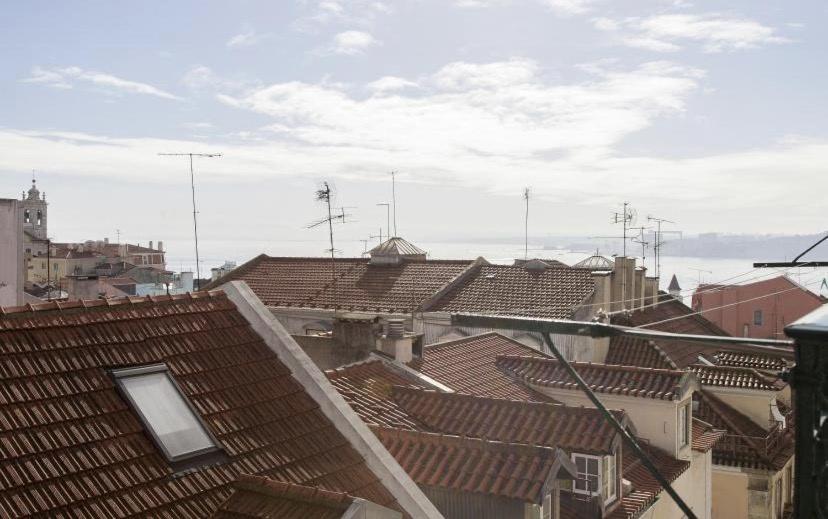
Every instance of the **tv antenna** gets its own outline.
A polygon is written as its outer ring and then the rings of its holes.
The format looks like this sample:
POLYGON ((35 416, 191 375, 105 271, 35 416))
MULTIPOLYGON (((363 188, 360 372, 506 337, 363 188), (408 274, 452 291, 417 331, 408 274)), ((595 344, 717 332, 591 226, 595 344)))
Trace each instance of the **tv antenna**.
POLYGON ((315 194, 316 201, 326 203, 327 217, 312 223, 307 226, 308 229, 317 227, 326 223, 328 224, 330 248, 331 264, 331 285, 333 290, 334 300, 334 310, 338 309, 338 302, 336 282, 336 267, 333 228, 334 221, 345 223, 347 217, 352 215, 345 213, 345 208, 342 206, 340 214, 334 214, 332 208, 332 200, 333 194, 332 190, 327 182, 323 182, 322 188, 318 189, 315 194))
MULTIPOLYGON (((390 235, 390 212, 391 204, 387 202, 383 203, 379 203, 375 205, 380 206, 385 206, 387 215, 387 225, 386 229, 389 233, 390 235)), ((382 243, 382 228, 380 228, 380 232, 379 237, 380 243, 382 243)))
MULTIPOLYGON (((395 184, 395 177, 397 173, 396 171, 391 171, 390 173, 392 180, 392 194, 393 216, 393 223, 394 237, 398 236, 397 232, 396 207, 395 184)), ((389 229, 390 232, 390 226, 389 229)))
POLYGON ((200 282, 201 278, 200 271, 200 263, 198 245, 197 218, 197 214, 194 181, 193 157, 214 158, 223 156, 219 153, 157 153, 161 156, 189 156, 193 213, 193 221, 196 265, 196 275, 195 288, 197 292, 200 288, 200 282))
POLYGON ((656 277, 660 277, 661 264, 662 246, 666 243, 663 239, 663 234, 668 233, 676 233, 681 235, 681 231, 662 231, 662 224, 664 223, 675 224, 675 222, 663 218, 659 218, 648 214, 647 219, 648 222, 656 222, 656 228, 653 247, 655 257, 656 269, 656 277))
POLYGON ((120 245, 120 241, 121 231, 120 229, 116 229, 116 242, 119 246, 120 245))
POLYGON ((640 226, 642 227, 631 227, 627 230, 638 230, 640 234, 631 237, 631 241, 635 243, 641 244, 642 248, 642 266, 645 266, 646 252, 646 248, 649 243, 645 238, 644 231, 652 228, 648 227, 640 226))
POLYGON ((630 226, 635 223, 636 211, 630 207, 629 202, 625 201, 623 204, 623 210, 621 214, 617 212, 613 213, 613 223, 615 224, 622 223, 623 233, 622 240, 623 238, 622 247, 622 256, 626 256, 627 235, 627 231, 630 226))
POLYGON ((523 193, 523 197, 525 201, 525 249, 524 260, 528 260, 528 222, 529 210, 530 188, 525 186, 523 193))
POLYGON ((714 273, 712 271, 698 268, 688 267, 690 271, 691 270, 696 271, 698 274, 698 278, 697 289, 702 283, 702 273, 706 273, 710 274, 714 273))

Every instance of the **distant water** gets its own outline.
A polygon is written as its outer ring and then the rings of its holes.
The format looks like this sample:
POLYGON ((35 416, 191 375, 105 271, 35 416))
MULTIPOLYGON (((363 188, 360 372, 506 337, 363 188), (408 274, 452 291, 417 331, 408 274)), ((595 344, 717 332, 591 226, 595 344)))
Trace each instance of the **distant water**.
MULTIPOLYGON (((676 275, 686 297, 685 302, 689 304, 689 296, 699 283, 742 283, 762 280, 784 273, 813 291, 819 294, 821 281, 828 276, 828 270, 803 267, 792 269, 753 269, 751 259, 704 258, 673 256, 664 256, 661 263, 661 288, 666 290, 672 276, 676 275)), ((277 243, 260 241, 218 242, 200 242, 201 275, 208 278, 211 268, 221 265, 227 260, 234 261, 239 265, 261 253, 277 256, 322 256, 326 254, 324 245, 316 241, 285 241, 277 243)), ((511 264, 515 258, 524 258, 524 245, 463 242, 417 242, 418 246, 429 252, 429 257, 433 259, 473 259, 481 256, 495 264, 511 264)), ((168 243, 167 263, 171 271, 194 270, 195 262, 191 243, 168 243)), ((530 244, 529 257, 555 259, 571 265, 592 254, 587 251, 574 251, 562 249, 545 249, 530 244)), ((343 251, 337 256, 358 257, 364 249, 363 242, 336 244, 343 251)), ((653 258, 646 258, 645 263, 651 276, 655 274, 653 258)), ((823 295, 828 296, 828 290, 823 289, 823 295)))

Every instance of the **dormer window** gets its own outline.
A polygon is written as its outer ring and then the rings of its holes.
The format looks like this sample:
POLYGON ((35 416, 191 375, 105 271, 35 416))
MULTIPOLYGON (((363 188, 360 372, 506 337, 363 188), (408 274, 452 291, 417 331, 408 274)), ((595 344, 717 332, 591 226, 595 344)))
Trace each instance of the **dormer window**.
POLYGON ((154 441, 169 462, 175 464, 184 461, 192 461, 196 458, 220 451, 219 443, 210 433, 205 425, 182 393, 169 372, 166 365, 159 364, 142 367, 119 369, 111 372, 119 389, 137 414, 154 441))
POLYGON ((588 495, 601 495, 603 504, 609 504, 617 498, 618 479, 617 452, 610 455, 600 456, 581 454, 573 454, 572 459, 576 467, 577 477, 573 485, 573 492, 588 495))

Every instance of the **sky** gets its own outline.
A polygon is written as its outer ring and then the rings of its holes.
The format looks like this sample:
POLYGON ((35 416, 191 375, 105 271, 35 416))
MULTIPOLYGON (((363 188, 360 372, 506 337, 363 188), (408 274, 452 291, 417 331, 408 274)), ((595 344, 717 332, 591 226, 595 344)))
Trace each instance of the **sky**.
POLYGON ((828 172, 828 69, 826 65, 828 4, 819 0, 704 2, 676 0, 461 0, 218 2, 90 2, 5 2, 0 22, 0 197, 16 197, 30 185, 33 170, 50 203, 50 234, 60 242, 120 236, 125 241, 163 240, 172 251, 192 247, 192 211, 188 159, 157 155, 162 152, 222 153, 221 157, 194 160, 200 239, 215 257, 255 249, 325 251, 327 231, 305 228, 324 214, 313 193, 327 180, 335 189, 335 205, 350 215, 336 230, 337 242, 345 254, 363 250, 362 240, 387 232, 385 203, 391 198, 390 171, 397 171, 397 233, 414 241, 473 240, 523 235, 523 188, 530 187, 530 236, 613 234, 612 213, 628 200, 645 225, 647 214, 669 219, 684 232, 810 233, 824 231, 828 172))

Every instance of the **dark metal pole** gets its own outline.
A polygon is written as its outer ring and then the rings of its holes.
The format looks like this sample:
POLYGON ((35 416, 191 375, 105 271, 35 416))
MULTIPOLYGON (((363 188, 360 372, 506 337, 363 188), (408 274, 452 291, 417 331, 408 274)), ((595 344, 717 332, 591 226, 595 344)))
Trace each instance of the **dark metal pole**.
POLYGON ((636 454, 650 473, 659 483, 682 511, 688 519, 696 519, 696 515, 676 492, 668 481, 664 478, 645 452, 638 444, 635 439, 600 401, 591 389, 571 365, 563 356, 554 344, 549 333, 544 331, 543 335, 546 345, 568 373, 604 417, 619 433, 636 454))
POLYGON ((196 291, 200 290, 200 266, 197 229, 197 215, 194 182, 193 159, 193 155, 191 152, 189 155, 190 164, 191 182, 193 214, 194 237, 195 245, 196 273, 197 277, 196 282, 196 291))

